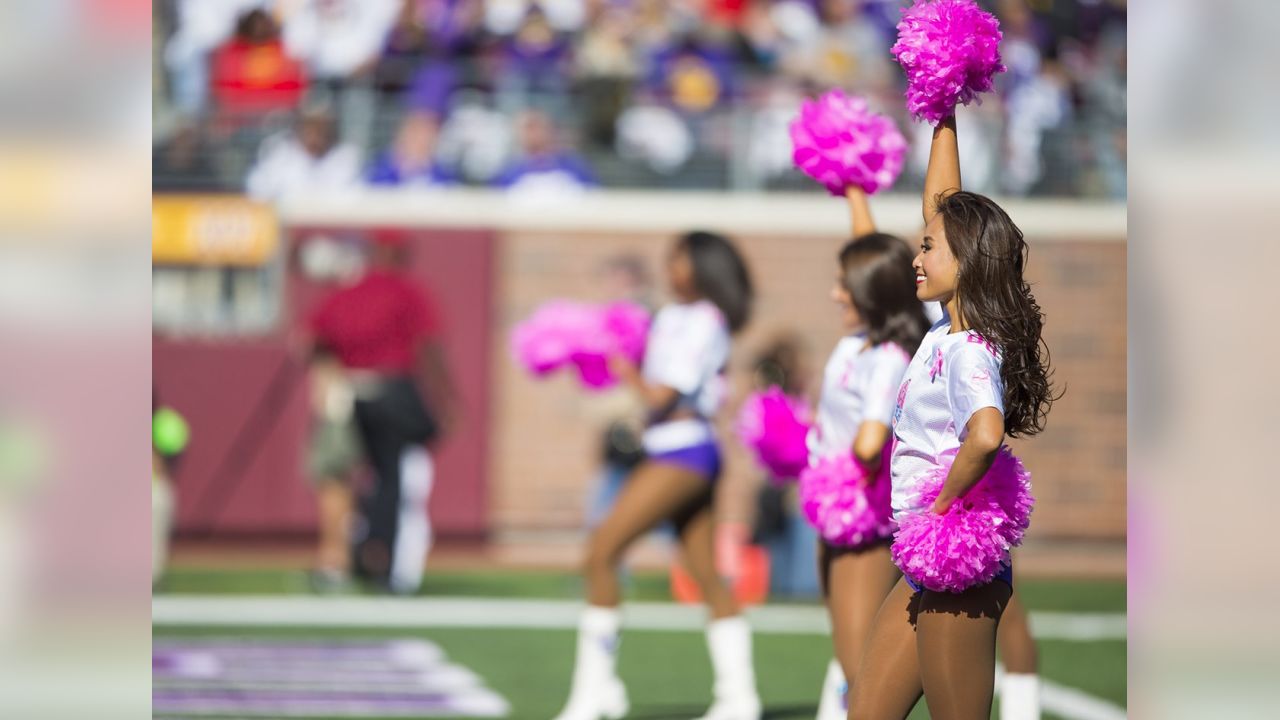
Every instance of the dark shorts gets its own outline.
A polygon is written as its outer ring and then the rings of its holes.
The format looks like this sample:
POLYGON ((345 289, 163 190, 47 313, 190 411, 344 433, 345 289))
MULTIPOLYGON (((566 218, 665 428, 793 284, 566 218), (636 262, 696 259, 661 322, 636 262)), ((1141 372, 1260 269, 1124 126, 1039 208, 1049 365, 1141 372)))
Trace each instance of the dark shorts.
POLYGON ((702 476, 709 482, 717 481, 721 471, 722 463, 720 451, 716 443, 712 442, 706 442, 695 445, 661 453, 650 453, 648 461, 672 464, 691 470, 702 476))
MULTIPOLYGON (((992 581, 1001 581, 1008 585, 1012 590, 1013 584, 1012 564, 1011 563, 1004 566, 992 581)), ((906 582, 914 591, 919 592, 925 589, 916 583, 909 577, 904 574, 903 578, 906 582)))

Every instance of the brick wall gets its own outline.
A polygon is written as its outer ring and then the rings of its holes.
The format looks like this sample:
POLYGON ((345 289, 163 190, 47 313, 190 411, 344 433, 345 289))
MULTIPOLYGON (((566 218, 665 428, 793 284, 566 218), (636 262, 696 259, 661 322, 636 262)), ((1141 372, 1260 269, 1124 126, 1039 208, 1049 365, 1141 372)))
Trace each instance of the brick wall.
MULTIPOLYGON (((630 253, 646 259, 656 275, 674 234, 666 232, 507 231, 500 236, 493 367, 495 381, 491 475, 491 526, 497 532, 579 529, 597 465, 599 437, 614 399, 587 395, 568 376, 535 382, 515 366, 506 350, 511 327, 547 298, 605 299, 598 268, 611 257, 630 253)), ((1121 539, 1125 532, 1126 247, 1122 238, 1029 237, 1032 246, 1029 278, 1047 317, 1045 336, 1053 356, 1056 383, 1067 391, 1051 412, 1047 431, 1038 437, 1012 443, 1033 473, 1038 503, 1031 539, 1121 539)), ((735 341, 731 371, 734 393, 720 424, 730 453, 720 504, 722 519, 749 520, 759 474, 726 430, 747 385, 746 371, 753 355, 778 332, 795 331, 807 342, 814 393, 825 357, 839 336, 838 319, 827 297, 835 270, 834 257, 844 238, 739 233, 734 236, 747 256, 760 294, 754 321, 735 341)))

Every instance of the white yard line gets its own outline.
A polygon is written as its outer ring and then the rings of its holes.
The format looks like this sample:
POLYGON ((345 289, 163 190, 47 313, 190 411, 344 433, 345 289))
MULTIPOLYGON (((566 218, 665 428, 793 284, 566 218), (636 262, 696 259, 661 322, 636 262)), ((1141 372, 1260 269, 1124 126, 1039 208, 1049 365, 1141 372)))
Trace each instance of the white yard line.
MULTIPOLYGON (((480 598, 402 598, 360 597, 171 595, 153 598, 153 623, 157 625, 351 627, 575 629, 583 604, 572 601, 480 598)), ((1126 636, 1126 614, 1116 613, 1082 613, 1036 612, 1031 615, 1032 629, 1037 638, 1076 641, 1123 640, 1126 636)), ((705 628, 705 612, 701 607, 653 602, 624 604, 624 626, 627 630, 694 631, 705 628)), ((747 610, 755 632, 783 634, 828 634, 829 622, 824 609, 818 606, 772 605, 747 610)))

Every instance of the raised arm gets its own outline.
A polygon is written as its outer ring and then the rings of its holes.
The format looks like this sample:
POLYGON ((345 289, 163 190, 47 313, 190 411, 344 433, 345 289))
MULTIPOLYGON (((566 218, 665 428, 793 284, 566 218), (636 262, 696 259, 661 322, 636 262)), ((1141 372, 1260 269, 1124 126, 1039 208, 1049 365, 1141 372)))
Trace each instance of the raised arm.
POLYGON ((865 235, 876 232, 876 226, 872 217, 867 195, 861 188, 851 185, 846 190, 846 196, 850 211, 852 228, 852 237, 856 238, 865 235))
POLYGON ((923 196, 923 221, 927 224, 936 213, 938 196, 946 196, 961 189, 961 177, 959 155, 956 133, 955 118, 953 114, 934 128, 932 138, 923 196))

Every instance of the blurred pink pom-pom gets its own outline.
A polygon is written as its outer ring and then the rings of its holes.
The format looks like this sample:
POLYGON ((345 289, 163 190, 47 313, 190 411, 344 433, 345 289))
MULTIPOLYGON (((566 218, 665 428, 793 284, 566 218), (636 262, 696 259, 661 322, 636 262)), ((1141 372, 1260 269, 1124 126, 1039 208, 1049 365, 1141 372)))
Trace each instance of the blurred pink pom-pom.
POLYGON ((587 306, 571 301, 555 300, 543 304, 527 319, 517 325, 512 334, 512 350, 518 362, 535 376, 542 377, 566 364, 577 349, 581 337, 589 333, 592 325, 592 313, 587 306))
POLYGON ((608 367, 610 357, 621 356, 638 365, 643 357, 650 319, 648 310, 636 303, 618 302, 602 306, 593 306, 570 301, 556 300, 545 304, 512 331, 512 348, 517 361, 536 377, 542 377, 567 364, 574 365, 583 384, 592 390, 613 386, 617 381, 608 367))
POLYGON ((891 508, 891 480, 888 470, 887 453, 879 471, 869 484, 865 469, 856 460, 851 453, 843 453, 820 459, 801 472, 799 478, 799 496, 803 513, 825 541, 833 545, 845 547, 861 547, 893 535, 894 527, 891 508))
POLYGON ((834 195, 844 195, 848 187, 855 186, 870 194, 891 187, 902 171, 907 142, 890 118, 870 111, 865 98, 847 96, 837 89, 823 94, 817 101, 805 101, 790 127, 794 162, 799 169, 823 185, 834 195))
POLYGON ((906 94, 908 110, 916 117, 935 125, 953 114, 958 104, 968 104, 977 98, 979 93, 991 91, 993 75, 1007 70, 1001 62, 999 47, 1002 37, 998 20, 971 0, 918 0, 915 4, 903 10, 903 17, 897 26, 899 38, 890 51, 905 71, 908 83, 906 94))
POLYGON ((808 453, 806 438, 812 422, 809 409, 803 400, 789 396, 776 386, 762 392, 754 392, 747 397, 738 415, 736 427, 740 439, 756 458, 770 473, 773 480, 778 482, 794 479, 806 466, 808 453))
POLYGON ((916 583, 934 591, 959 592, 991 581, 1008 561, 1008 550, 1020 544, 1028 526, 1034 501, 1030 491, 1030 475, 1020 461, 1006 448, 1002 448, 988 472, 966 495, 955 501, 945 514, 934 513, 930 508, 939 495, 950 467, 950 462, 933 470, 922 485, 920 501, 924 510, 900 515, 892 551, 894 563, 916 583))
POLYGON ((648 309, 636 303, 620 301, 592 309, 593 317, 591 330, 582 336, 570 359, 578 369, 580 381, 589 389, 601 389, 613 386, 618 381, 609 368, 609 358, 622 357, 637 365, 642 362, 651 318, 648 309))

